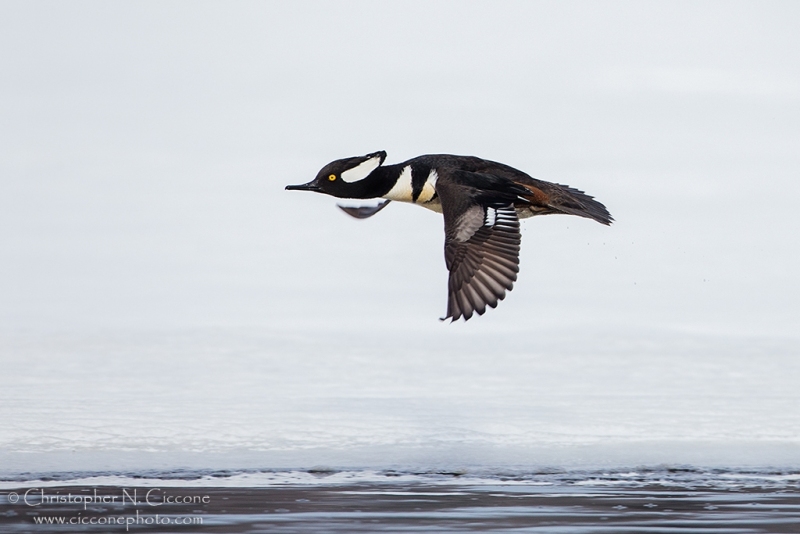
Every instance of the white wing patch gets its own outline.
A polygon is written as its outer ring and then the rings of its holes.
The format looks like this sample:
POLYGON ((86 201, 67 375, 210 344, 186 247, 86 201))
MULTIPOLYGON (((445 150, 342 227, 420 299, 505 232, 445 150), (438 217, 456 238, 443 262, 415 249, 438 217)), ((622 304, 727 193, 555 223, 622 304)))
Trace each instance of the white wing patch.
POLYGON ((403 169, 396 183, 392 188, 383 198, 398 201, 411 202, 413 201, 412 176, 411 166, 405 166, 403 169))
POLYGON ((341 178, 344 182, 353 183, 364 179, 378 167, 381 163, 381 158, 379 154, 369 159, 352 168, 342 172, 341 174, 341 178))
POLYGON ((462 243, 468 241, 485 223, 485 219, 484 208, 478 205, 473 205, 466 210, 457 220, 457 231, 455 235, 455 240, 462 243))
POLYGON ((438 176, 435 169, 432 169, 429 174, 417 200, 418 203, 426 203, 430 201, 436 193, 435 186, 438 176))

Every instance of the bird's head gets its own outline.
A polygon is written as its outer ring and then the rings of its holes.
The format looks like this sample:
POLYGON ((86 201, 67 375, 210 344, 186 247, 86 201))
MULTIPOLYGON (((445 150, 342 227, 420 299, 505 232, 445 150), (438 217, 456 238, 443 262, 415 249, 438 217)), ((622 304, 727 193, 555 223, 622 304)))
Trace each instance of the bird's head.
POLYGON ((363 188, 361 182, 375 170, 382 165, 386 157, 386 151, 380 151, 361 156, 342 159, 334 161, 323 167, 312 182, 299 185, 289 185, 284 188, 288 190, 297 190, 321 192, 339 198, 360 198, 363 188))

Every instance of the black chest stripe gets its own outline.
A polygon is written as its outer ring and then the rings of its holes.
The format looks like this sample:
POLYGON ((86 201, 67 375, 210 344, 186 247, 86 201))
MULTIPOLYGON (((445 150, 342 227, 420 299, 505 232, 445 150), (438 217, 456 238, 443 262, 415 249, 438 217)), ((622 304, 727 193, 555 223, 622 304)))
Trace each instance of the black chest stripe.
POLYGON ((412 165, 412 201, 417 202, 427 180, 431 170, 430 166, 418 163, 412 165))

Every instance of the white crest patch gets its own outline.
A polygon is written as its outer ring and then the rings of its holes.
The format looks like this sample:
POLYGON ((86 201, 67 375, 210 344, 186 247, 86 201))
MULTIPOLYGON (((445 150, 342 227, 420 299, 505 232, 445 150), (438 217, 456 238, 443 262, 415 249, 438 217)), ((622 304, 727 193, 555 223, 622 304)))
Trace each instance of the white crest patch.
POLYGON ((352 168, 342 172, 341 174, 341 178, 344 182, 353 183, 364 179, 378 167, 381 163, 381 158, 379 154, 369 159, 352 168))
POLYGON ((417 200, 418 203, 426 203, 431 200, 435 194, 435 186, 438 176, 435 169, 432 169, 429 174, 417 200))
POLYGON ((383 198, 398 201, 412 202, 413 198, 412 179, 412 175, 411 166, 406 166, 403 169, 396 183, 392 188, 383 198))

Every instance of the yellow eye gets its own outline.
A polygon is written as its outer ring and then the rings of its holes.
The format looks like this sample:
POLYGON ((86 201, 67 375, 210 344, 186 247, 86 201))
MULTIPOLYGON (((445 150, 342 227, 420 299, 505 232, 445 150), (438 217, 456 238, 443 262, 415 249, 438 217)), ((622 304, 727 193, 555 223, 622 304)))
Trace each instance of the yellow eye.
POLYGON ((328 180, 331 181, 335 181, 336 179, 336 175, 332 174, 328 176, 328 180))

